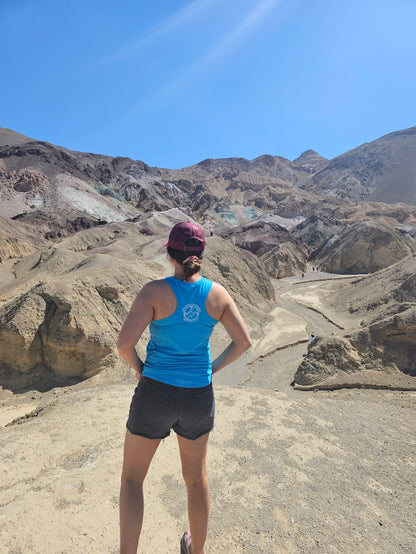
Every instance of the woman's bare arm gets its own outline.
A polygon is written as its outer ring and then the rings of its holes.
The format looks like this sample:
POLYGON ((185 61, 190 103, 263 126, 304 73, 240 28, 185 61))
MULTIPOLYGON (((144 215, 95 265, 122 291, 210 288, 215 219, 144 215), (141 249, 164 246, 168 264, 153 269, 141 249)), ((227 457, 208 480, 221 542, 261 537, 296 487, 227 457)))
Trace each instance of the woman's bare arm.
POLYGON ((232 341, 227 347, 212 363, 212 372, 216 373, 241 356, 245 351, 249 349, 251 345, 251 341, 248 329, 238 309, 230 295, 223 289, 225 304, 224 310, 220 320, 228 333, 232 341))
POLYGON ((136 372, 138 378, 140 378, 144 363, 137 354, 135 347, 143 332, 154 317, 154 306, 153 302, 154 290, 154 283, 147 283, 140 292, 134 301, 127 317, 120 332, 117 343, 117 348, 120 355, 136 372))

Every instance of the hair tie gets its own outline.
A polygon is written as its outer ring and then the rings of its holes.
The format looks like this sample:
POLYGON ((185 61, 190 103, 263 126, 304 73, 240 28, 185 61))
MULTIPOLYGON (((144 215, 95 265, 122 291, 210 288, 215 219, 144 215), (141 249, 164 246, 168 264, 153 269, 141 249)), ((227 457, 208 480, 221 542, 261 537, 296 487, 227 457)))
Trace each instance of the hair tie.
POLYGON ((189 261, 193 263, 199 263, 200 261, 200 260, 197 256, 193 255, 188 257, 181 263, 183 264, 187 263, 189 261))

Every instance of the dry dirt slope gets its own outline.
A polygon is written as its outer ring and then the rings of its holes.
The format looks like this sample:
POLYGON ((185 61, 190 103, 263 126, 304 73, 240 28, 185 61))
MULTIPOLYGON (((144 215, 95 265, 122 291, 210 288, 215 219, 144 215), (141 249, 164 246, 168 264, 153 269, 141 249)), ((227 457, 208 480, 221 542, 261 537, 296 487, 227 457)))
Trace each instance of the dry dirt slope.
MULTIPOLYGON (((314 394, 285 389, 277 391, 254 388, 248 385, 237 387, 217 386, 217 425, 211 439, 208 463, 212 495, 212 513, 207 552, 228 553, 396 552, 406 554, 416 548, 412 514, 414 508, 415 444, 414 433, 415 393, 368 391, 342 391, 314 394)), ((125 419, 134 383, 93 387, 87 390, 60 390, 48 400, 52 403, 34 419, 0 430, 4 479, 1 492, 0 535, 6 553, 24 552, 48 554, 80 552, 117 553, 117 501, 125 419)), ((146 489, 146 513, 140 552, 177 552, 180 535, 186 525, 185 491, 181 481, 176 441, 170 437, 162 444, 149 474, 146 489)))

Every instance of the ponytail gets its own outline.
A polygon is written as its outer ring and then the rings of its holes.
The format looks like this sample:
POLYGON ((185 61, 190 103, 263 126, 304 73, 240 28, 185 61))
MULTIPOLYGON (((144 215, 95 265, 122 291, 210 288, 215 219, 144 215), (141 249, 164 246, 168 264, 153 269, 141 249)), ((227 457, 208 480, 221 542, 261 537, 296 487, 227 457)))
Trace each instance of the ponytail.
POLYGON ((201 263, 203 255, 203 250, 191 253, 173 249, 171 247, 167 247, 167 250, 170 257, 174 259, 178 262, 183 265, 185 279, 189 279, 193 275, 199 272, 201 267, 201 263))

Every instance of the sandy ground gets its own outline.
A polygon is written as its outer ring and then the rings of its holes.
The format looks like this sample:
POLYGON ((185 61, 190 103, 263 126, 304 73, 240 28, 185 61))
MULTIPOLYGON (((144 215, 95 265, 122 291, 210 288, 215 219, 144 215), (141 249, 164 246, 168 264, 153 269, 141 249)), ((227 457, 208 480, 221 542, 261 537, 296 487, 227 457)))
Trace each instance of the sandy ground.
MULTIPOLYGON (((413 520, 416 509, 416 439, 414 429, 416 392, 361 390, 306 392, 292 389, 290 382, 306 348, 309 333, 330 332, 338 325, 349 326, 338 313, 324 318, 326 308, 317 274, 308 273, 300 286, 296 278, 278 281, 274 324, 269 327, 267 336, 256 344, 253 354, 216 375, 217 425, 209 440, 208 466, 212 506, 207 553, 416 553, 416 528, 413 520)), ((41 394, 35 391, 20 395, 3 394, 0 411, 0 429, 1 462, 0 511, 0 545, 4 553, 116 553, 118 549, 118 494, 125 421, 135 382, 131 375, 118 383, 100 384, 94 381, 41 394), (26 414, 25 418, 10 425, 11 421, 26 414)), ((173 435, 162 443, 152 463, 145 487, 145 517, 139 552, 179 553, 179 539, 187 524, 185 490, 181 478, 176 440, 173 435)))

